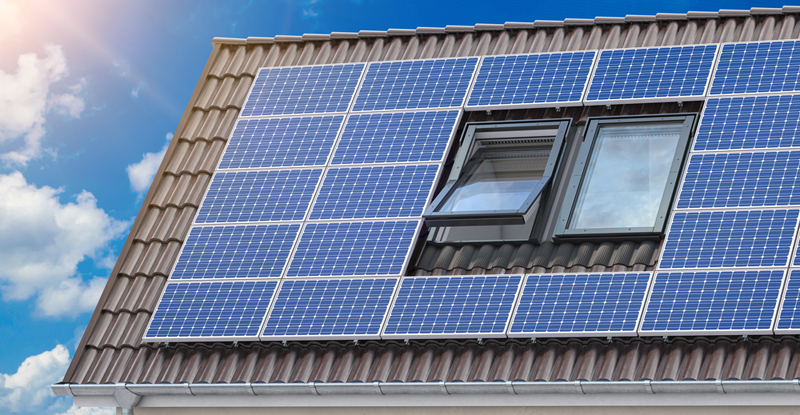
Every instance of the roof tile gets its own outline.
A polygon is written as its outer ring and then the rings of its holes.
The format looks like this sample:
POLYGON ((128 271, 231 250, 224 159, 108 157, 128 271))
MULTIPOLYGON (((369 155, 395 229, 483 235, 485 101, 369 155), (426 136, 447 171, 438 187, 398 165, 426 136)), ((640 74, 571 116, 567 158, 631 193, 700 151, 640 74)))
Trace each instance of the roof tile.
POLYGON ((135 268, 140 256, 144 251, 146 245, 140 240, 135 240, 133 244, 125 257, 125 258, 120 257, 119 261, 120 260, 124 261, 122 266, 119 272, 122 275, 132 276, 135 268))
MULTIPOLYGON (((153 276, 154 275, 168 276, 171 271, 176 259, 181 246, 181 242, 175 240, 167 242, 165 250, 163 248, 162 254, 152 271, 153 276)), ((151 308, 147 308, 145 309, 152 310, 151 308)))
POLYGON ((254 77, 256 75, 264 57, 264 52, 265 46, 261 45, 256 45, 258 46, 253 47, 249 54, 246 62, 240 71, 239 76, 249 75, 254 77))
POLYGON ((224 72, 225 67, 228 66, 229 61, 231 56, 231 51, 232 47, 225 46, 221 46, 217 55, 217 57, 214 63, 209 71, 208 75, 218 78, 221 78, 224 72))

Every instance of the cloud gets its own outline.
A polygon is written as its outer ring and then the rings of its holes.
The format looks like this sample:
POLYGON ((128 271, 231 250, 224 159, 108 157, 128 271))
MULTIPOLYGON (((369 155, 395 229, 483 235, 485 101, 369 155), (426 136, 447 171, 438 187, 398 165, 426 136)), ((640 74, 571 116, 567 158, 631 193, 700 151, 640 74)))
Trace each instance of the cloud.
POLYGON ((53 383, 60 381, 69 363, 69 353, 66 347, 58 344, 54 349, 26 358, 14 374, 0 374, 0 408, 5 408, 11 412, 28 411, 34 408, 39 408, 50 405, 55 398, 49 387, 53 383))
POLYGON ((167 133, 166 138, 167 142, 158 153, 145 153, 139 162, 129 165, 126 169, 132 190, 141 196, 145 194, 150 186, 165 154, 173 135, 172 133, 167 133))
POLYGON ((0 42, 8 38, 16 38, 22 33, 22 20, 20 17, 20 7, 21 1, 0 0, 0 42))
POLYGON ((104 408, 82 407, 75 407, 71 407, 65 412, 56 415, 116 415, 116 408, 104 408))
POLYGON ((71 92, 57 95, 50 92, 51 86, 65 78, 68 74, 66 59, 60 46, 54 45, 45 45, 45 57, 40 58, 34 53, 19 55, 16 73, 6 73, 0 70, 0 108, 0 145, 22 138, 24 144, 20 148, 1 154, 0 159, 8 165, 25 166, 29 160, 42 156, 41 141, 45 134, 46 114, 51 111, 73 118, 79 118, 85 106, 83 99, 75 94, 85 86, 85 79, 69 88, 71 92))
POLYGON ((8 300, 23 300, 37 295, 37 311, 46 316, 73 316, 93 309, 103 285, 103 279, 96 277, 84 283, 82 276, 76 274, 78 264, 87 258, 101 259, 110 253, 109 243, 123 235, 127 229, 128 222, 114 219, 97 206, 97 201, 91 193, 83 191, 74 196, 74 201, 62 204, 57 196, 63 191, 46 186, 40 188, 28 183, 20 171, 0 176, 0 265, 0 286, 4 298, 8 300))

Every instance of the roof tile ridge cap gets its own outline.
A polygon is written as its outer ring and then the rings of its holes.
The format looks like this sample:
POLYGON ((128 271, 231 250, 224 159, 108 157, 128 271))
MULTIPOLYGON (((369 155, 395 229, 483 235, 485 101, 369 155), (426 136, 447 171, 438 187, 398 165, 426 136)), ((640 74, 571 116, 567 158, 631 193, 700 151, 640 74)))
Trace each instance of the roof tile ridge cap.
POLYGON ((624 18, 626 22, 652 22, 656 21, 656 16, 650 15, 626 15, 625 18, 624 18))
POLYGON ((692 19, 699 19, 716 18, 720 17, 718 12, 698 11, 690 11, 688 12, 687 13, 687 18, 692 19))
POLYGON ((480 24, 475 24, 474 27, 476 31, 500 31, 505 30, 505 28, 503 24, 496 24, 478 23, 480 24))
POLYGON ((573 26, 582 25, 594 25, 595 23, 594 19, 576 18, 566 18, 568 19, 564 19, 564 25, 569 25, 573 26))
POLYGON ((303 41, 321 41, 330 40, 332 35, 328 34, 306 33, 300 36, 303 41))
POLYGON ((249 44, 273 44, 274 42, 274 38, 272 37, 248 37, 246 40, 248 45, 249 44))
POLYGON ((750 16, 751 14, 750 10, 732 9, 720 9, 718 13, 718 16, 723 17, 729 17, 750 16))
POLYGON ((560 27, 564 26, 564 22, 562 19, 561 21, 557 20, 535 20, 534 23, 534 27, 560 27))
POLYGON ((214 37, 213 39, 212 37, 212 44, 229 44, 242 45, 247 43, 247 39, 239 38, 218 37, 214 37))
POLYGON ((598 16, 593 19, 596 25, 597 24, 620 24, 625 23, 625 19, 624 17, 602 16, 598 16))
POLYGON ((386 31, 386 32, 388 36, 415 36, 416 34, 416 30, 414 29, 397 29, 391 28, 386 31))
POLYGON ((445 26, 445 32, 472 32, 476 31, 474 26, 462 25, 449 25, 445 26))
POLYGON ((446 33, 445 28, 441 27, 417 27, 414 31, 418 34, 444 34, 446 33))
POLYGON ((781 8, 776 8, 758 7, 754 7, 750 9, 751 14, 783 14, 783 9, 781 8))
POLYGON ((331 32, 329 36, 330 36, 330 39, 358 39, 359 37, 359 33, 357 32, 331 32))
POLYGON ((656 20, 688 20, 687 14, 683 13, 657 13, 655 17, 656 17, 656 20))
POLYGON ((273 38, 275 43, 282 42, 302 42, 304 38, 300 35, 278 35, 273 38))
POLYGON ((366 38, 373 37, 387 37, 388 35, 387 31, 383 30, 384 31, 378 30, 360 30, 358 33, 359 37, 368 37, 366 38))
POLYGON ((787 6, 783 6, 781 10, 784 12, 782 13, 800 13, 800 6, 793 6, 785 5, 787 6))
POLYGON ((503 25, 505 29, 530 29, 534 28, 534 23, 532 22, 517 22, 511 21, 509 22, 505 22, 503 25))

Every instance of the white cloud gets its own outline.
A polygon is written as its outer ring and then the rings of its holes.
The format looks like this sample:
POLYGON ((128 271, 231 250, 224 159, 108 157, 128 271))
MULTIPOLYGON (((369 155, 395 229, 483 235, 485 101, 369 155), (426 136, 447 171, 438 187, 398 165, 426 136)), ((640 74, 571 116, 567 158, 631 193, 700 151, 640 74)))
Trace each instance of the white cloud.
POLYGON ((23 1, 18 1, 0 0, 0 42, 8 38, 16 38, 21 34, 22 28, 22 24, 20 5, 23 1))
MULTIPOLYGON (((75 95, 85 84, 85 80, 69 88, 72 92, 58 95, 50 93, 50 86, 65 78, 68 74, 66 59, 60 46, 54 45, 45 45, 45 57, 40 58, 34 53, 19 55, 16 73, 6 73, 0 70, 0 108, 0 145, 21 138, 24 143, 19 148, 0 155, 0 159, 8 165, 16 165, 25 166, 31 159, 39 157, 42 152, 41 141, 45 134, 46 114, 51 111, 78 119, 85 106, 83 99, 75 95)), ((4 6, 0 5, 0 15, 4 6)))
POLYGON ((155 153, 145 153, 139 162, 129 165, 126 169, 132 190, 141 196, 146 193, 150 186, 165 154, 168 147, 169 143, 173 137, 173 133, 167 133, 166 138, 167 142, 159 152, 155 153))
POLYGON ((104 408, 82 407, 78 407, 72 406, 65 412, 56 415, 116 415, 116 408, 104 408))
POLYGON ((14 374, 0 374, 0 408, 4 408, 11 412, 28 411, 50 405, 56 399, 49 387, 53 383, 60 381, 69 363, 69 353, 66 347, 58 344, 54 349, 26 358, 14 374))
POLYGON ((83 191, 74 197, 74 201, 62 204, 58 197, 62 190, 45 186, 40 188, 28 183, 19 171, 0 176, 0 265, 0 286, 5 299, 22 300, 37 295, 37 311, 46 316, 73 316, 93 309, 103 285, 103 280, 98 277, 86 282, 76 273, 78 264, 87 258, 100 259, 109 253, 109 243, 123 235, 128 226, 127 222, 114 219, 98 206, 95 197, 87 191, 83 191))

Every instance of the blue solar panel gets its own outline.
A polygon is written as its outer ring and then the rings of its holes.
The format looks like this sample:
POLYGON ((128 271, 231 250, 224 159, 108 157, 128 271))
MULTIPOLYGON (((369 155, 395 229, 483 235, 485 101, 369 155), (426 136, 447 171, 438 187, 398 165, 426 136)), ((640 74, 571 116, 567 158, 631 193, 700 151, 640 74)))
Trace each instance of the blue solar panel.
POLYGON ((412 112, 351 115, 346 124, 332 161, 333 165, 352 164, 404 162, 426 162, 443 160, 448 143, 458 121, 460 111, 432 111, 430 112, 412 112))
POLYGON ((273 225, 204 226, 192 228, 177 261, 176 266, 170 278, 175 279, 245 278, 280 277, 300 228, 299 224, 273 225))
POLYGON ((772 42, 740 43, 723 45, 719 60, 710 91, 712 95, 800 91, 800 41, 776 41, 772 42))
POLYGON ((240 115, 240 117, 298 114, 313 114, 347 112, 365 64, 358 64, 264 68, 260 69, 250 93, 240 115))
POLYGON ((204 199, 195 220, 196 223, 224 223, 278 221, 303 220, 315 191, 323 169, 307 169, 305 170, 251 171, 243 172, 221 172, 216 174, 204 199))
POLYGON ((402 282, 391 311, 383 334, 383 338, 438 337, 505 337, 505 329, 512 311, 522 277, 517 275, 493 276, 435 277, 404 278, 402 282))
POLYGON ((695 154, 690 159, 676 208, 751 207, 800 205, 800 151, 788 152, 709 154, 695 154))
POLYGON ((686 332, 702 332, 723 334, 728 333, 755 334, 759 332, 770 333, 782 285, 784 270, 745 270, 740 271, 714 271, 657 273, 639 334, 674 334, 686 332))
POLYGON ((768 96, 721 98, 707 100, 696 136, 694 151, 800 147, 800 95, 784 95, 782 96, 768 96))
POLYGON ((356 98, 353 111, 368 111, 459 107, 463 105, 478 59, 479 58, 462 58, 371 63, 368 68, 364 80, 356 98))
POLYGON ((798 216, 799 210, 757 210, 714 212, 675 212, 668 234, 659 269, 739 267, 774 267, 787 265, 798 216))
POLYGON ((345 116, 327 116, 325 117, 299 117, 289 118, 240 120, 236 125, 220 162, 219 169, 256 168, 302 166, 322 166, 326 164, 337 135, 345 116))
POLYGON ((287 280, 283 282, 267 321, 261 339, 274 338, 282 339, 303 338, 344 338, 349 339, 378 338, 382 323, 388 310, 398 279, 394 278, 356 279, 339 278, 324 280, 287 280))
POLYGON ((611 50, 602 50, 587 93, 586 102, 599 103, 634 99, 643 100, 662 100, 668 98, 700 98, 704 96, 718 45, 698 45, 671 47, 611 50))
POLYGON ((415 235, 419 220, 408 221, 351 222, 335 223, 307 223, 287 272, 287 277, 348 276, 400 276, 415 235))
POLYGON ((791 270, 789 274, 788 280, 779 313, 775 329, 775 334, 783 334, 796 333, 800 332, 800 270, 791 270))
POLYGON ((556 53, 504 56, 486 56, 481 65, 467 103, 467 107, 512 106, 514 105, 527 106, 531 104, 570 104, 580 105, 596 53, 596 51, 586 52, 556 53))
POLYGON ((417 217, 421 216, 434 184, 439 165, 411 165, 405 166, 358 167, 328 170, 322 186, 312 209, 310 219, 354 219, 417 217))
POLYGON ((589 335, 635 335, 639 316, 643 306, 651 274, 647 273, 594 273, 590 274, 532 274, 527 276, 520 299, 509 330, 509 337, 546 335, 551 336, 566 336, 579 333, 589 335))
POLYGON ((258 340, 258 334, 277 285, 277 281, 225 281, 217 282, 168 283, 144 337, 145 340, 199 340, 212 338, 217 339, 227 338, 233 340, 258 340))

